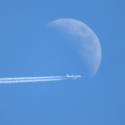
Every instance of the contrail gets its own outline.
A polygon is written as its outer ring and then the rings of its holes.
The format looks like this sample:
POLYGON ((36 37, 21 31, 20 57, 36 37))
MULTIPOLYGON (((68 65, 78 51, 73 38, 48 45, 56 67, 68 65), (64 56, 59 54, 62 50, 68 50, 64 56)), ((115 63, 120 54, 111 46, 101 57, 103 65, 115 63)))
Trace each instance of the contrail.
POLYGON ((77 79, 77 78, 82 76, 78 75, 73 75, 69 76, 68 74, 65 76, 50 76, 46 77, 48 76, 42 77, 22 77, 8 78, 0 78, 0 83, 20 83, 31 82, 35 82, 50 81, 54 81, 65 80, 69 78, 77 79))
POLYGON ((53 81, 64 80, 67 78, 64 76, 50 76, 48 77, 23 77, 9 78, 0 78, 0 83, 16 83, 29 82, 36 82, 49 81, 53 81))

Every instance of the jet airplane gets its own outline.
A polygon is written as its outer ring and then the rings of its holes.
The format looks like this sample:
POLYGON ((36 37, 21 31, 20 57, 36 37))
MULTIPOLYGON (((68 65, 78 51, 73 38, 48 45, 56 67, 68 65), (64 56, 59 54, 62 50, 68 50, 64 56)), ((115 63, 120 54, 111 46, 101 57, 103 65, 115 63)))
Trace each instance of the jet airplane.
POLYGON ((71 75, 66 74, 66 77, 69 78, 77 79, 77 78, 82 76, 80 75, 73 75, 75 74, 71 75))

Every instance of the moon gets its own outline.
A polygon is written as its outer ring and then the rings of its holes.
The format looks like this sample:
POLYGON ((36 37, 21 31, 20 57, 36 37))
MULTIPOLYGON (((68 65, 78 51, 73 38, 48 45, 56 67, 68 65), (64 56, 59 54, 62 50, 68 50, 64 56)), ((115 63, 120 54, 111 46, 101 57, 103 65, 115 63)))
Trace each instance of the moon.
POLYGON ((90 28, 85 24, 84 23, 74 19, 59 19, 54 21, 53 21, 47 24, 48 26, 58 30, 58 31, 62 31, 65 34, 69 34, 67 35, 74 39, 72 39, 72 45, 73 43, 77 51, 85 62, 90 74, 91 79, 93 77, 94 77, 98 70, 100 65, 102 52, 101 51, 101 46, 98 38, 94 32, 93 32, 91 28, 90 28))

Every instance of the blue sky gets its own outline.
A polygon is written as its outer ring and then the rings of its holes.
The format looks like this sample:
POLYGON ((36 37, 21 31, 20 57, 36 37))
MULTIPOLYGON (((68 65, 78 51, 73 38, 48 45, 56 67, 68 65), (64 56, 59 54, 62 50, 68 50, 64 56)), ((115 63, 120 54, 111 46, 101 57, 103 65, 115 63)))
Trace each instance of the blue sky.
POLYGON ((82 75, 82 78, 75 80, 56 81, 50 82, 19 83, 17 84, 0 84, 0 125, 42 125, 84 125, 125 125, 125 83, 125 76, 124 78, 125 70, 125 58, 124 60, 125 46, 124 39, 125 33, 124 31, 125 27, 125 19, 124 14, 125 10, 124 6, 125 2, 122 0, 107 0, 103 1, 97 0, 59 0, 61 1, 53 0, 23 0, 19 1, 13 0, 1 0, 0 3, 0 73, 0 78, 7 77, 23 77, 46 76, 72 74, 72 73, 82 75), (63 37, 48 29, 45 25, 52 21, 63 18, 70 18, 78 20, 88 25, 95 33, 98 37, 102 48, 102 58, 100 67, 94 78, 90 80, 87 77, 87 72, 82 60, 72 48, 70 45, 66 43, 63 37))

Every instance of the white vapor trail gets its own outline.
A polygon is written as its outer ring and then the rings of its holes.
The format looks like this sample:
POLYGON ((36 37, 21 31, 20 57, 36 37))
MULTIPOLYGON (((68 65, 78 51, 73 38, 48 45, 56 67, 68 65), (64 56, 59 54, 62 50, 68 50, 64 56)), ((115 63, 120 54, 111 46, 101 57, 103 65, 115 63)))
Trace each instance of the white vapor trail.
POLYGON ((36 82, 49 81, 55 81, 62 80, 66 80, 66 76, 49 76, 47 77, 22 77, 8 78, 0 78, 0 83, 19 83, 32 82, 36 82))

